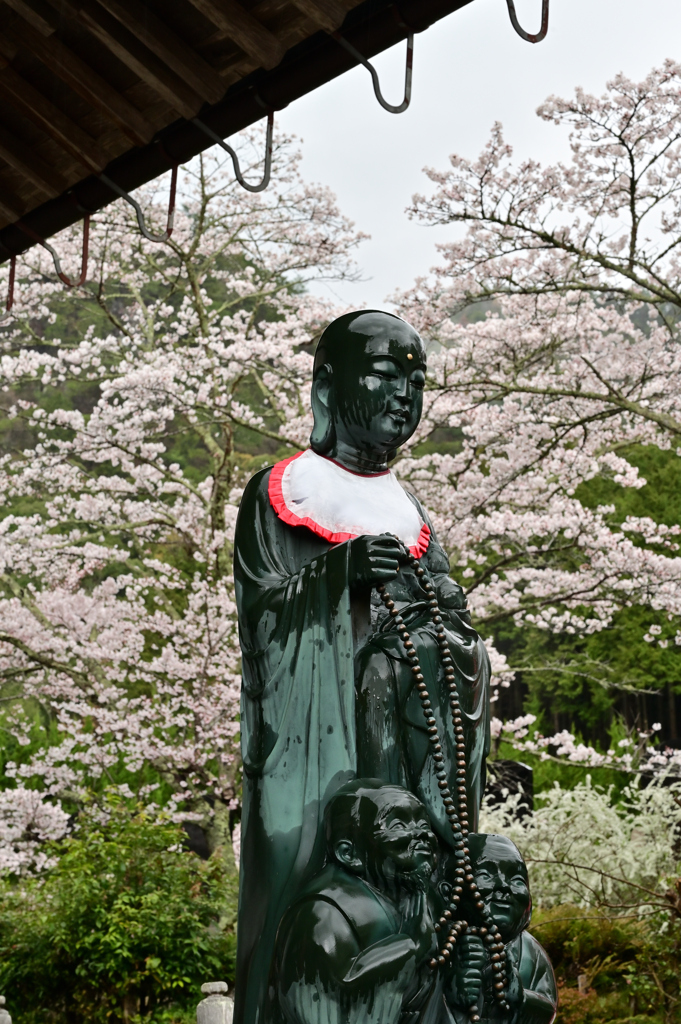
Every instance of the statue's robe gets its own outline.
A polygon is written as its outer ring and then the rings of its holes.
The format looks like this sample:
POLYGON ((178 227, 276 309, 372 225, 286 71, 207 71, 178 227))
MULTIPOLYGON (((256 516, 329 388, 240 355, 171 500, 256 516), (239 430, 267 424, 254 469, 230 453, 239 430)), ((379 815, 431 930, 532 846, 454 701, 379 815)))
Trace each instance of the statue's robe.
POLYGON ((280 1016, 276 1024, 328 1024, 332 1021, 344 1024, 403 1024, 403 1003, 426 1003, 433 987, 434 975, 426 963, 417 965, 413 941, 400 931, 401 917, 398 909, 386 896, 336 865, 328 865, 310 884, 285 915, 279 929, 271 982, 277 991, 280 1016))
MULTIPOLYGON (((362 734, 362 748, 371 741, 368 719, 361 712, 356 723, 354 658, 380 623, 381 612, 375 591, 349 593, 349 544, 318 535, 308 526, 291 526, 274 509, 271 483, 280 466, 255 474, 244 492, 236 528, 234 568, 242 653, 241 743, 244 769, 235 1024, 269 1024, 268 977, 278 925, 285 911, 323 863, 321 824, 326 803, 340 785, 358 773, 357 727, 362 734)), ((488 659, 476 633, 467 625, 461 632, 463 646, 478 653, 457 660, 463 702, 467 686, 475 693, 466 725, 468 742, 474 762, 468 773, 478 794, 482 783, 488 739, 488 659)), ((405 733, 400 759, 406 764, 414 751, 417 762, 409 778, 421 780, 427 770, 425 732, 412 699, 405 702, 385 694, 385 710, 397 734, 405 733)), ((448 563, 419 501, 409 494, 428 546, 421 560, 439 588, 460 596, 460 589, 447 578, 448 563)), ((416 577, 404 570, 389 588, 405 608, 408 622, 412 603, 418 618, 424 612, 416 577)), ((442 841, 446 841, 439 793, 420 782, 406 787, 424 801, 442 841)), ((407 664, 394 634, 383 651, 395 666, 407 664)), ((373 770, 373 777, 405 784, 388 770, 373 770)), ((430 629, 426 624, 418 635, 417 648, 428 645, 419 638, 430 629)), ((362 772, 367 759, 375 763, 375 754, 362 754, 362 772)), ((429 647, 430 671, 439 672, 429 647)), ((442 717, 443 735, 452 729, 442 717)))
POLYGON ((306 529, 289 527, 276 516, 268 497, 269 470, 256 475, 247 486, 240 506, 235 543, 235 575, 242 655, 241 739, 243 762, 243 796, 235 1024, 263 1024, 266 1019, 267 984, 277 926, 305 880, 321 866, 323 852, 318 846, 319 827, 327 801, 336 789, 355 775, 356 762, 352 625, 348 579, 348 544, 332 546, 306 529))
POLYGON ((550 961, 544 949, 531 933, 526 931, 507 946, 508 953, 518 968, 519 979, 523 989, 522 1001, 518 1011, 517 1024, 552 1024, 557 1012, 558 996, 554 972, 550 961))
MULTIPOLYGON (((453 838, 439 789, 426 724, 414 675, 392 618, 383 612, 372 635, 359 651, 356 660, 358 774, 405 787, 427 807, 433 828, 448 853, 453 847, 453 838)), ((489 660, 485 646, 471 624, 462 591, 449 579, 447 558, 432 535, 428 555, 422 560, 431 574, 438 593, 450 653, 455 668, 458 697, 463 719, 466 761, 466 799, 470 831, 477 831, 479 811, 485 784, 486 760, 490 747, 489 692, 489 660)), ((453 798, 458 807, 460 797, 456 790, 456 740, 452 720, 449 689, 441 659, 436 630, 415 574, 403 570, 398 579, 387 587, 404 620, 417 653, 435 718, 453 798)))

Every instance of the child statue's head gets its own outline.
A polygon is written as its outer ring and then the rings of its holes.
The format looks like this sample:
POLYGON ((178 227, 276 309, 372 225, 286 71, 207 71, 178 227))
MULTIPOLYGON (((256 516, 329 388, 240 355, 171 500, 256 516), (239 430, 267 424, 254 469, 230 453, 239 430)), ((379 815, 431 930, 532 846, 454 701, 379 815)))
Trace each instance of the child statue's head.
POLYGON ((487 913, 499 929, 503 940, 507 942, 518 936, 530 923, 532 906, 526 865, 520 852, 511 840, 501 835, 472 834, 467 838, 472 870, 487 913))
POLYGON ((325 816, 328 857, 346 870, 365 879, 382 891, 413 888, 424 890, 435 867, 437 844, 425 808, 418 799, 405 789, 396 785, 386 785, 375 779, 359 779, 346 784, 330 799, 325 816))

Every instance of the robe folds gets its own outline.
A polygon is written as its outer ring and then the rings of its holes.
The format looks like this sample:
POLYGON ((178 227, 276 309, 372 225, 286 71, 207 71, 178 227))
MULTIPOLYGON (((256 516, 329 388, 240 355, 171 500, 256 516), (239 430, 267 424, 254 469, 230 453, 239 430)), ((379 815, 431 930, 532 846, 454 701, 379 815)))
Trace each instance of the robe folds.
MULTIPOLYGON (((374 670, 383 676, 383 737, 403 784, 425 802, 442 843, 448 843, 437 792, 430 784, 426 736, 411 688, 401 684, 408 661, 375 590, 350 596, 348 542, 331 542, 305 525, 292 526, 278 515, 272 500, 274 467, 255 474, 244 492, 236 527, 234 568, 242 654, 241 740, 243 763, 243 792, 235 1024, 270 1024, 277 1019, 275 987, 268 984, 278 926, 285 912, 324 865, 323 814, 331 795, 368 763, 374 776, 393 783, 393 769, 368 740, 367 719, 377 713, 376 705, 367 706, 367 683, 374 670)), ((473 804, 477 806, 484 778, 484 761, 489 748, 489 663, 484 646, 470 626, 462 590, 448 578, 448 562, 421 504, 409 494, 429 541, 420 561, 433 581, 448 621, 448 633, 467 730, 468 780, 473 804)), ((412 569, 405 567, 387 589, 413 631, 425 668, 441 681, 431 629, 425 618, 424 592, 412 569)), ((442 728, 446 733, 448 717, 443 699, 442 728)))
POLYGON ((319 827, 328 798, 355 774, 356 758, 354 710, 353 644, 348 573, 349 544, 332 546, 305 528, 293 528, 280 521, 270 503, 267 484, 270 470, 257 474, 247 486, 239 511, 235 547, 235 575, 242 655, 241 737, 243 762, 243 796, 235 1024, 263 1024, 267 1019, 267 983, 279 921, 310 875, 322 866, 323 852, 319 827))

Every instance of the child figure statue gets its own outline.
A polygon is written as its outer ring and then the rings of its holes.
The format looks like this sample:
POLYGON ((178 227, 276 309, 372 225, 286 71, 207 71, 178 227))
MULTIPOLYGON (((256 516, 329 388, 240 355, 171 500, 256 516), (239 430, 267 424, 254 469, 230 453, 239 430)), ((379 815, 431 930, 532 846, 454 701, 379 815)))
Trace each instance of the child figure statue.
POLYGON ((557 1013, 557 991, 553 969, 546 953, 537 940, 526 930, 531 920, 532 904, 526 865, 520 852, 512 841, 501 835, 469 834, 468 843, 471 868, 488 917, 497 924, 504 946, 504 963, 496 952, 489 955, 480 936, 466 933, 460 941, 453 965, 447 999, 457 1024, 467 1024, 472 1010, 484 1024, 551 1024, 557 1013), (494 997, 496 988, 504 980, 508 1010, 502 1010, 494 997))
POLYGON ((282 1024, 319 1024, 330 1021, 346 1024, 406 1024, 405 1007, 421 1006, 428 1001, 434 978, 428 963, 437 947, 431 910, 434 893, 431 880, 435 868, 437 844, 424 806, 407 790, 372 779, 360 779, 344 785, 328 803, 325 818, 327 865, 314 877, 286 913, 279 929, 270 987, 277 1001, 273 1019, 282 1024))

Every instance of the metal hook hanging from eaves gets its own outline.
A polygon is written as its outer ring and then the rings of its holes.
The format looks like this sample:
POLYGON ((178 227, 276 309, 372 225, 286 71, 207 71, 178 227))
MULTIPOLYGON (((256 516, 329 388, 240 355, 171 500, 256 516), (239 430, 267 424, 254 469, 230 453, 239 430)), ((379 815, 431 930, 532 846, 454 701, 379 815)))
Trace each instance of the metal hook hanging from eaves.
POLYGON ((412 91, 414 35, 411 31, 407 38, 407 52, 406 59, 404 100, 398 105, 389 104, 382 95, 378 74, 375 67, 350 43, 337 32, 332 32, 333 37, 357 60, 370 72, 376 97, 381 106, 390 113, 398 114, 406 111, 410 104, 412 91))
POLYGON ((517 33, 525 40, 531 43, 535 43, 543 41, 547 35, 549 22, 549 6, 550 0, 542 0, 542 14, 540 31, 534 34, 528 33, 520 27, 515 8, 514 0, 507 0, 507 4, 512 25, 517 33))
MULTIPOLYGON (((86 214, 83 223, 83 238, 80 275, 77 280, 71 280, 62 269, 60 257, 54 247, 39 235, 29 226, 20 220, 14 225, 30 238, 34 243, 38 244, 50 253, 58 277, 68 289, 82 286, 86 282, 89 253, 89 238, 90 214, 86 214)), ((5 306, 5 312, 0 318, 0 324, 10 319, 14 300, 14 295, 16 271, 16 256, 11 256, 7 298, 5 306)))
MULTIPOLYGON (((99 179, 118 196, 134 208, 141 235, 150 241, 157 243, 165 243, 171 238, 174 226, 178 172, 178 164, 172 165, 169 201, 165 231, 161 234, 154 233, 147 227, 143 211, 138 202, 124 189, 104 173, 99 174, 99 179)), ((263 178, 259 184, 252 185, 245 181, 241 172, 237 155, 234 150, 201 121, 194 119, 194 123, 215 142, 228 152, 232 158, 235 174, 240 184, 246 189, 252 192, 259 192, 266 188, 270 181, 273 145, 273 112, 269 111, 268 117, 266 145, 265 169, 263 178)), ((15 226, 21 229, 34 242, 46 249, 51 255, 58 277, 69 288, 79 287, 85 282, 87 274, 89 243, 90 214, 86 212, 83 225, 83 245, 80 277, 74 282, 63 272, 59 256, 55 249, 28 226, 21 221, 17 221, 15 226)), ((14 296, 16 265, 16 257, 11 258, 8 292, 4 314, 0 315, 0 323, 4 323, 11 318, 11 312, 14 302, 14 296)))
POLYGON ((120 197, 124 199, 135 211, 140 232, 148 240, 157 243, 162 243, 169 240, 173 232, 178 170, 178 164, 172 166, 168 211, 165 231, 161 234, 155 234, 147 228, 143 212, 138 202, 126 191, 105 174, 100 174, 99 179, 120 197))
POLYGON ((200 119, 193 117, 192 122, 214 142, 229 154, 231 158, 236 179, 241 186, 250 192, 255 193, 265 190, 270 182, 273 147, 273 130, 274 116, 273 111, 269 110, 267 120, 266 147, 263 177, 258 184, 250 184, 245 180, 241 171, 238 155, 230 145, 200 119))
POLYGON ((11 312, 14 301, 14 294, 16 267, 16 256, 11 256, 7 296, 4 314, 0 315, 0 323, 7 322, 12 316, 11 312))
POLYGON ((18 224, 31 238, 46 250, 52 258, 58 279, 69 288, 78 288, 85 283, 87 276, 87 263, 90 245, 90 214, 86 213, 83 219, 83 252, 81 258, 81 270, 78 281, 72 281, 61 268, 61 263, 55 249, 43 239, 39 238, 35 232, 29 229, 23 224, 18 224))

